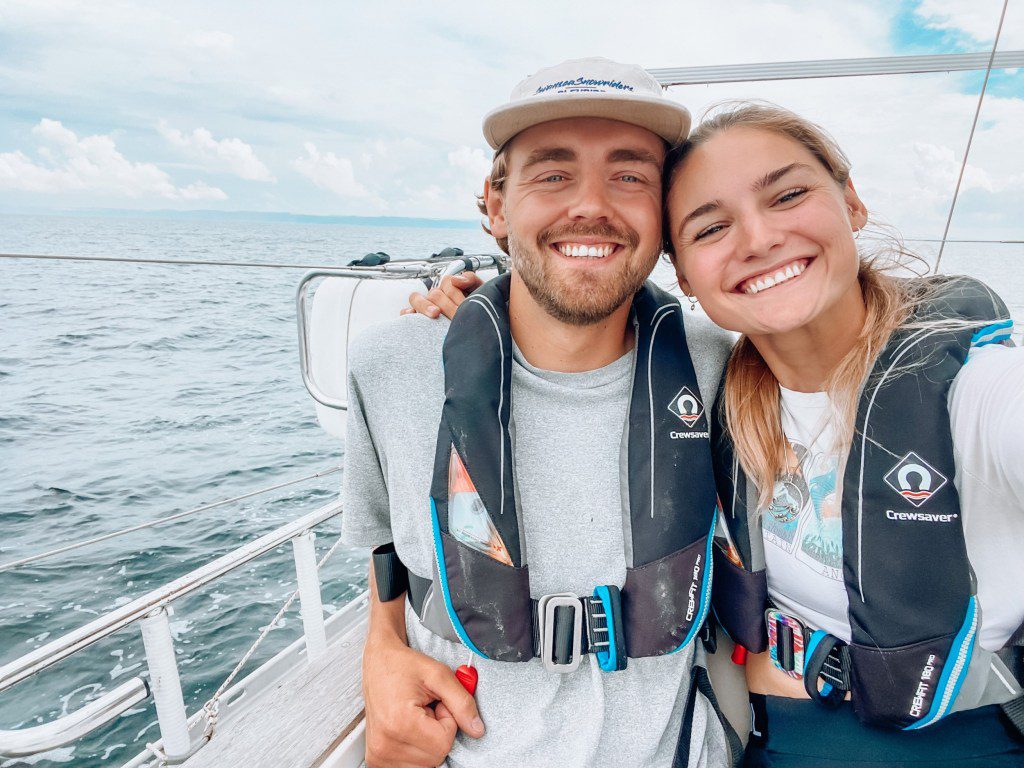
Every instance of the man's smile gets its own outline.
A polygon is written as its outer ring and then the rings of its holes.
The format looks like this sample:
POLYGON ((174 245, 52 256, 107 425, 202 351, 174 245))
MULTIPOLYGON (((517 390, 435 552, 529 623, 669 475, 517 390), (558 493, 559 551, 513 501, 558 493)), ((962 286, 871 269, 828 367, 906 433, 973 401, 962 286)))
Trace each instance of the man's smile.
POLYGON ((564 241, 551 244, 551 247, 562 255, 568 257, 579 258, 602 259, 614 253, 620 247, 618 243, 603 241, 564 241))

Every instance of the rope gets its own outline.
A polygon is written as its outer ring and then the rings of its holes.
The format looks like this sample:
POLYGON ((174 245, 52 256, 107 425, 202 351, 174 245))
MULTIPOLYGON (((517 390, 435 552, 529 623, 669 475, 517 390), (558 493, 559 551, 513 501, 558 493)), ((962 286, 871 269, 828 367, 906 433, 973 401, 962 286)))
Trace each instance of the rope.
POLYGON ((980 113, 1002 29, 1009 0, 1004 0, 1004 2, 983 83, 975 111, 969 136, 946 222, 941 243, 933 272, 938 273, 952 219, 960 190, 980 113))
POLYGON ((288 481, 234 497, 215 502, 106 534, 94 538, 72 543, 61 547, 0 565, 0 573, 60 554, 86 547, 141 530, 177 520, 201 512, 310 480, 342 471, 340 466, 314 473, 298 479, 288 481))
MULTIPOLYGON (((201 710, 206 716, 207 724, 204 734, 204 740, 209 741, 213 736, 216 729, 219 710, 219 700, 223 695, 251 657, 269 634, 276 626, 298 596, 300 591, 296 589, 289 597, 270 623, 266 626, 210 699, 204 704, 201 710)), ((341 536, 317 564, 318 572, 333 555, 342 543, 341 536)))

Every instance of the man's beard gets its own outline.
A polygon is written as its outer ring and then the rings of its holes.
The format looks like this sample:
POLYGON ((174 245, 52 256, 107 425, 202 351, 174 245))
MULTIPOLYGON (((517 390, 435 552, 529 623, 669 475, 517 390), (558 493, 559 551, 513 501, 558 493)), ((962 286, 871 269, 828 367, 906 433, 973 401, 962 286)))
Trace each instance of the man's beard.
POLYGON ((658 256, 657 251, 648 257, 635 253, 639 243, 639 236, 632 230, 619 230, 609 225, 584 227, 568 227, 557 231, 549 230, 540 233, 535 244, 531 247, 518 240, 510 227, 508 242, 512 264, 532 297, 547 313, 563 323, 580 326, 592 325, 608 317, 627 300, 632 298, 641 287, 653 269, 658 256), (621 261, 617 271, 601 270, 601 274, 594 274, 587 270, 579 270, 571 277, 560 270, 551 268, 559 257, 549 253, 550 243, 572 241, 574 237, 599 237, 620 243, 622 248, 633 253, 615 255, 621 261))

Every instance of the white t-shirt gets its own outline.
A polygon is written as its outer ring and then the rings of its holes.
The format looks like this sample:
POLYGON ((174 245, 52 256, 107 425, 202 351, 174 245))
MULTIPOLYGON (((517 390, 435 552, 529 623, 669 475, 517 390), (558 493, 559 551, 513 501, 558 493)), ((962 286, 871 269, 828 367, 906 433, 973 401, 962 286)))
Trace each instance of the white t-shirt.
MULTIPOLYGON (((1024 620, 1024 348, 992 346, 975 349, 951 386, 948 400, 956 465, 955 485, 958 489, 968 554, 977 578, 977 592, 981 613, 980 645, 987 650, 999 650, 1024 620)), ((851 636, 846 588, 843 581, 841 509, 842 479, 837 473, 843 457, 833 452, 834 442, 829 422, 830 407, 827 393, 803 393, 781 388, 782 427, 800 465, 799 471, 779 476, 770 508, 761 510, 769 593, 779 608, 848 642, 851 636)))

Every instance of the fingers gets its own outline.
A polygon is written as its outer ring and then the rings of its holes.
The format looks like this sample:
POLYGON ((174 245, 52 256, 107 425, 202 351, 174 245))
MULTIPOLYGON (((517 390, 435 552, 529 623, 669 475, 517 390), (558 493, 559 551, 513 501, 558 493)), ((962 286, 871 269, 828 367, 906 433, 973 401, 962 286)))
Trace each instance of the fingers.
POLYGON ((440 309, 425 295, 418 293, 412 293, 409 298, 410 307, 402 313, 417 313, 422 314, 430 318, 435 319, 439 317, 441 313, 440 309))
POLYGON ((439 286, 428 291, 426 297, 440 312, 450 319, 454 316, 455 312, 465 297, 463 293, 451 284, 450 278, 445 278, 439 286))
POLYGON ((443 702, 438 701, 434 708, 435 718, 439 721, 451 719, 453 726, 457 728, 457 724, 454 719, 451 713, 443 702))
POLYGON ((483 279, 474 273, 464 273, 459 275, 443 278, 439 286, 432 289, 426 294, 414 293, 410 295, 409 300, 410 306, 402 310, 400 314, 420 313, 435 320, 442 314, 451 319, 462 302, 466 299, 467 295, 483 284, 483 279))
POLYGON ((464 272, 451 278, 453 284, 466 295, 474 291, 485 282, 476 272, 464 272))
POLYGON ((431 692, 440 702, 435 710, 435 715, 438 709, 444 706, 444 711, 450 714, 463 732, 474 738, 481 738, 484 734, 485 728, 477 707, 474 697, 468 693, 451 670, 444 666, 429 676, 427 682, 431 687, 431 692))
POLYGON ((454 676, 447 667, 436 660, 402 645, 377 643, 374 647, 365 649, 363 661, 363 685, 366 719, 366 760, 370 768, 404 766, 436 766, 442 763, 451 749, 457 730, 457 726, 449 712, 443 712, 443 720, 439 721, 431 705, 439 698, 431 692, 431 680, 445 676, 454 676))
POLYGON ((399 730, 380 725, 372 728, 368 721, 366 736, 366 763, 371 768, 414 766, 421 768, 429 768, 440 765, 450 752, 456 733, 457 726, 454 720, 447 716, 443 722, 436 719, 431 710, 427 708, 417 710, 404 720, 399 730))

